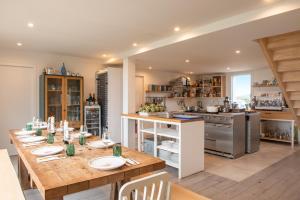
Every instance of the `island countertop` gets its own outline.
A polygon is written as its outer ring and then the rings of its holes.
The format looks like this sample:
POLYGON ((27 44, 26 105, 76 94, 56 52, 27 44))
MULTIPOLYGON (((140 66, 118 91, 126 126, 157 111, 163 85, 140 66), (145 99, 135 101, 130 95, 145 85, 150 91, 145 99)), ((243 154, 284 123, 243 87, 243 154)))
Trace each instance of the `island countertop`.
POLYGON ((200 118, 192 119, 186 119, 172 118, 168 118, 160 116, 142 116, 138 114, 132 113, 130 114, 122 114, 123 117, 126 117, 134 119, 143 119, 157 121, 169 122, 176 123, 186 123, 198 121, 204 121, 204 120, 200 118))

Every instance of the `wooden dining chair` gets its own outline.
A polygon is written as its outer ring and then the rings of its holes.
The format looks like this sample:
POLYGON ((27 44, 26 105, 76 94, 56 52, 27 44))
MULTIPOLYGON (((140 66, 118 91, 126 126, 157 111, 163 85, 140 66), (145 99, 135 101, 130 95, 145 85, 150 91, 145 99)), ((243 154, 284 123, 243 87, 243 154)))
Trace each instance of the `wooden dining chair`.
POLYGON ((170 198, 170 189, 169 176, 167 172, 161 172, 156 174, 155 174, 135 180, 127 183, 122 186, 119 193, 119 200, 137 200, 141 199, 146 200, 169 200, 170 198))

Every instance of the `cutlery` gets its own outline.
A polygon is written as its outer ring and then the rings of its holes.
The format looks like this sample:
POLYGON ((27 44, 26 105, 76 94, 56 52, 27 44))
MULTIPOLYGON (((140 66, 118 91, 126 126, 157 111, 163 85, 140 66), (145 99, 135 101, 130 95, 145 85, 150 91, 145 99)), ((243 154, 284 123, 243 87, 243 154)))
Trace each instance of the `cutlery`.
MULTIPOLYGON (((141 163, 131 158, 130 158, 131 161, 133 161, 137 165, 141 163)), ((128 158, 129 159, 129 158, 128 158)))
POLYGON ((35 146, 41 144, 45 142, 43 141, 38 141, 40 142, 35 142, 24 144, 22 145, 25 147, 35 146))
POLYGON ((51 156, 47 156, 39 158, 36 159, 38 163, 45 162, 53 160, 57 160, 67 158, 65 156, 61 155, 53 155, 51 156))

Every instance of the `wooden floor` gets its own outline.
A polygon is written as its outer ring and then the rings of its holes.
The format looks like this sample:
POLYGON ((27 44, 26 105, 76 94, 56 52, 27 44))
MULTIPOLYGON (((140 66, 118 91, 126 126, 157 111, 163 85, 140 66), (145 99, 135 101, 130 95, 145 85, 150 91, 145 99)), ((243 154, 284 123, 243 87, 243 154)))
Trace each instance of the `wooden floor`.
MULTIPOLYGON (((250 177, 240 182, 237 182, 221 177, 204 172, 186 178, 179 181, 173 178, 174 181, 200 194, 215 200, 300 200, 300 150, 291 155, 250 177)), ((169 168, 167 170, 172 174, 174 174, 173 169, 169 168)))
MULTIPOLYGON (((172 176, 171 180, 178 183, 183 186, 200 194, 215 200, 291 200, 300 200, 300 150, 252 176, 240 182, 235 181, 205 172, 202 172, 178 181, 176 177, 176 171, 172 168, 168 167, 167 170, 172 176)), ((77 194, 66 196, 65 200, 77 200, 81 199, 96 200, 94 199, 103 200, 108 199, 109 187, 103 187, 101 188, 96 188, 92 190, 77 194)), ((26 200, 40 200, 41 198, 37 190, 29 190, 25 192, 26 200)), ((13 163, 15 164, 16 159, 12 158, 13 163)))

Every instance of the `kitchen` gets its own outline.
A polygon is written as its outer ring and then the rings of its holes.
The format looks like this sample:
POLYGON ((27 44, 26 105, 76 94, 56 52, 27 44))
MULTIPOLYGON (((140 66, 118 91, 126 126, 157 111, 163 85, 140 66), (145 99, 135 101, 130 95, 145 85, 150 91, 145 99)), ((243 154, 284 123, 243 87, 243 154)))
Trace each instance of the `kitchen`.
POLYGON ((299 199, 299 161, 300 81, 299 55, 300 37, 300 2, 296 0, 258 0, 241 2, 237 0, 219 1, 198 1, 191 0, 187 3, 179 0, 152 1, 136 0, 132 2, 112 0, 108 1, 58 1, 43 2, 32 0, 21 2, 13 0, 0 2, 0 36, 0 86, 1 90, 0 119, 0 175, 3 179, 0 185, 0 199, 16 200, 135 199, 160 196, 165 200, 254 199, 299 199))

